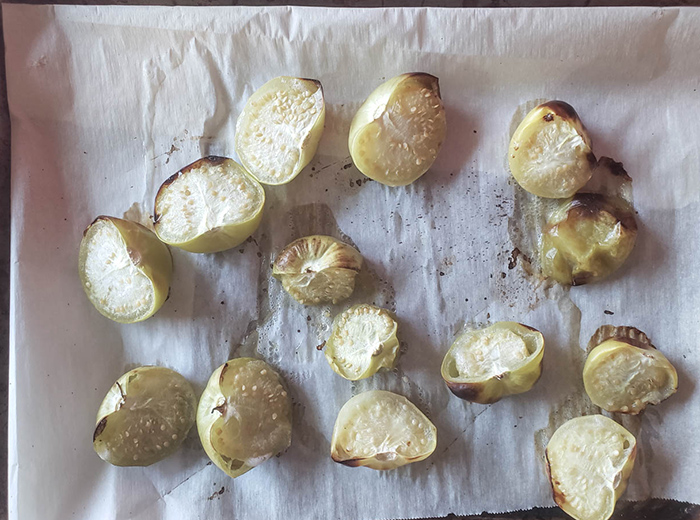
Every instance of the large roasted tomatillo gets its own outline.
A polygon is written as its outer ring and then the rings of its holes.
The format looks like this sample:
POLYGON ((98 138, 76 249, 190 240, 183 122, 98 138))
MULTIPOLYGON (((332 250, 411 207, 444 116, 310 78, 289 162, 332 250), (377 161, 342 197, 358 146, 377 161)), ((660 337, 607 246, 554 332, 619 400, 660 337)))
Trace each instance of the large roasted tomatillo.
POLYGON ((389 470, 411 463, 423 460, 432 454, 437 445, 437 429, 432 423, 416 406, 403 396, 387 391, 373 390, 358 394, 345 403, 338 415, 334 428, 331 443, 331 456, 334 461, 351 467, 364 466, 378 470, 389 470))
POLYGON ((438 78, 424 73, 407 73, 390 79, 373 91, 357 112, 352 122, 349 135, 349 150, 356 167, 365 175, 388 186, 400 186, 410 184, 423 175, 433 163, 445 138, 446 132, 445 110, 441 100, 438 78))
POLYGON ((634 465, 636 453, 636 439, 630 432, 614 421, 601 415, 590 415, 570 420, 554 432, 546 448, 547 467, 555 501, 559 507, 576 520, 606 520, 612 515, 617 500, 626 489, 628 480, 634 465))
POLYGON ((288 183, 309 163, 315 154, 324 129, 325 113, 325 104, 321 83, 316 80, 282 76, 272 79, 259 88, 248 100, 237 121, 235 139, 236 151, 243 166, 263 184, 276 185, 288 183))
POLYGON ((522 393, 528 391, 540 377, 544 352, 544 339, 541 333, 535 329, 515 322, 499 322, 483 329, 471 330, 459 336, 450 348, 443 361, 441 371, 442 376, 452 393, 463 399, 483 404, 493 403, 508 395, 522 393))
POLYGON ((301 304, 308 305, 331 303, 335 304, 348 298, 354 290, 356 277, 361 268, 363 259, 359 252, 351 246, 329 236, 314 235, 297 239, 285 247, 278 256, 273 265, 273 276, 281 281, 285 290, 301 304))
POLYGON ((104 460, 116 466, 146 466, 162 460, 177 450, 194 424, 197 401, 193 389, 186 379, 175 371, 163 367, 144 366, 132 370, 120 377, 110 389, 99 408, 96 426, 93 436, 93 446, 97 454, 104 460))
POLYGON ((201 253, 212 253, 232 248, 246 240, 259 226, 265 199, 264 189, 244 168, 230 158, 209 156, 192 163, 165 181, 160 187, 155 200, 155 230, 162 241, 190 252, 201 253))
POLYGON ((79 258, 79 273, 84 290, 90 301, 101 314, 117 322, 130 323, 141 321, 150 317, 161 307, 167 298, 172 274, 172 258, 167 246, 160 241, 154 233, 138 223, 113 217, 99 216, 85 231, 80 245, 79 258))
POLYGON ((280 376, 264 361, 252 358, 238 358, 226 362, 213 373, 201 397, 197 411, 197 426, 201 442, 209 458, 222 470, 234 479, 283 451, 290 445, 292 427, 291 402, 280 376))
POLYGON ((607 338, 591 350, 584 366, 583 375, 585 389, 592 402, 606 411, 633 414, 638 414, 646 408, 647 404, 657 404, 674 394, 678 387, 678 376, 675 368, 667 358, 653 346, 644 333, 632 327, 615 327, 616 333, 607 338))
POLYGON ((562 202, 558 209, 550 216, 544 229, 541 244, 540 258, 544 275, 564 284, 573 285, 581 285, 600 280, 610 275, 622 265, 631 252, 636 242, 637 226, 632 208, 624 199, 589 193, 580 193, 569 200, 562 202))

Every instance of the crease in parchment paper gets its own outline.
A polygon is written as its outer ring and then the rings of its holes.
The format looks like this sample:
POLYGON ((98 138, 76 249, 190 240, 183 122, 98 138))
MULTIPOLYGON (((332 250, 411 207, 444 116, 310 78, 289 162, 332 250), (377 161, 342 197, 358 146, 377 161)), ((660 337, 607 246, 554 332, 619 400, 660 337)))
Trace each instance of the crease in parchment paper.
POLYGON ((568 417, 593 411, 580 382, 587 340, 601 324, 632 325, 644 330, 678 368, 681 384, 678 394, 638 418, 616 418, 638 435, 639 457, 624 499, 658 496, 700 502, 695 482, 700 462, 686 427, 700 423, 699 403, 690 374, 700 373, 693 326, 700 303, 697 269, 698 130, 700 11, 692 9, 478 10, 404 9, 85 7, 4 5, 3 9, 12 133, 12 278, 10 408, 10 518, 32 519, 54 517, 175 519, 183 517, 299 517, 422 518, 553 505, 541 453, 552 430, 568 417), (261 225, 249 240, 226 252, 200 256, 173 249, 174 274, 169 298, 153 319, 127 326, 106 321, 86 301, 77 275, 75 255, 83 229, 99 214, 120 215, 149 224, 156 192, 164 180, 207 153, 234 157, 235 121, 250 93, 278 74, 317 78, 323 83, 327 105, 326 126, 316 157, 291 184, 265 187, 267 200, 261 225), (181 372, 200 393, 212 371, 234 355, 264 358, 283 374, 293 401, 293 442, 286 452, 233 481, 207 460, 194 429, 176 455, 148 468, 113 468, 92 453, 94 414, 110 385, 130 366, 159 363, 181 372), (634 200, 640 226, 637 244, 628 262, 606 282, 565 290, 538 275, 537 235, 550 204, 524 193, 511 178, 505 157, 512 127, 538 100, 561 99, 574 105, 593 137, 595 154, 621 160, 634 181, 634 200), (447 113, 448 136, 432 169, 410 186, 391 189, 361 175, 348 155, 347 133, 355 111, 374 88, 397 73, 421 70, 438 76, 447 113), (337 410, 354 394, 372 388, 392 390, 410 398, 438 428, 438 447, 427 460, 384 473, 335 465, 328 455, 337 410), (546 342, 542 379, 528 392, 485 406, 458 400, 438 375, 444 354, 461 330, 501 320, 520 321, 541 330, 546 342), (341 305, 300 307, 271 276, 271 263, 282 248, 301 235, 327 233, 356 247, 366 260, 353 296, 341 305), (334 316, 354 303, 374 303, 396 314, 401 353, 397 368, 354 383, 336 376, 322 353, 334 316), (23 461, 43 460, 41 469, 23 461))

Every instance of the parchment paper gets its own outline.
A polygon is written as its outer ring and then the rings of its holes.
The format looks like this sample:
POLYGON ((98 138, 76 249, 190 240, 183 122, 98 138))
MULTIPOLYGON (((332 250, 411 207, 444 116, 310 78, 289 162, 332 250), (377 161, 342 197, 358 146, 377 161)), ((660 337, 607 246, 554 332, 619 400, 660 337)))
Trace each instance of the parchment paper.
POLYGON ((700 284, 697 265, 700 182, 700 11, 692 9, 620 9, 494 10, 269 8, 45 7, 3 5, 12 132, 12 279, 9 458, 10 517, 23 519, 341 518, 354 519, 408 518, 508 510, 553 504, 541 457, 550 434, 567 418, 596 411, 583 392, 581 377, 587 340, 601 324, 634 325, 645 331, 679 369, 680 391, 666 402, 625 423, 638 438, 639 455, 626 498, 664 497, 700 503, 700 395, 697 391, 700 284), (287 186, 266 188, 268 200, 262 225, 249 242, 225 253, 198 256, 173 249, 175 271, 170 298, 156 316, 138 325, 117 325, 99 315, 85 298, 77 274, 77 252, 82 231, 99 213, 147 220, 160 182, 205 154, 232 156, 235 120, 248 96, 267 79, 282 74, 321 79, 328 104, 326 130, 316 160, 287 186), (176 456, 148 468, 113 468, 96 457, 91 442, 96 410, 109 387, 125 370, 144 364, 161 364, 182 372, 200 392, 211 372, 230 357, 258 355, 282 371, 294 400, 294 439, 289 451, 233 481, 208 462, 194 431, 176 456), (640 230, 637 247, 625 267, 604 283, 565 290, 543 282, 529 264, 523 226, 532 201, 510 179, 505 156, 512 126, 540 99, 563 99, 574 105, 592 134, 596 153, 621 160, 632 177, 640 230), (383 80, 405 71, 427 71, 439 77, 448 117, 448 138, 432 171, 409 187, 392 189, 367 180, 351 164, 346 142, 350 119, 365 97, 383 80), (442 356, 462 327, 509 319, 539 328, 547 339, 543 376, 531 392, 488 406, 469 404, 451 396, 438 375, 442 356), (337 411, 354 393, 379 387, 405 394, 429 415, 439 430, 438 448, 428 460, 390 472, 346 468, 330 461, 329 442, 337 411), (270 276, 270 261, 291 240, 310 233, 332 234, 355 244, 367 260, 354 297, 344 305, 311 309, 296 304, 270 276), (332 373, 318 346, 327 338, 332 317, 349 304, 371 302, 396 312, 403 353, 397 370, 353 384, 332 373))

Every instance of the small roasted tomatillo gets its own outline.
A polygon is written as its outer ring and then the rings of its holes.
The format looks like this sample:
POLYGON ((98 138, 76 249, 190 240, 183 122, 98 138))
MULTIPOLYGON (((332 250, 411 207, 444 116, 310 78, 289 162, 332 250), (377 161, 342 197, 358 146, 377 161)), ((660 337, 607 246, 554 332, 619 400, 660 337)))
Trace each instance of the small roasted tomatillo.
POLYGON ((570 200, 562 202, 558 209, 550 216, 543 232, 540 255, 542 268, 544 275, 564 284, 573 285, 581 285, 603 279, 618 269, 628 257, 636 243, 637 227, 632 207, 623 199, 590 193, 579 193, 570 200))
POLYGON ((437 442, 437 428, 416 406, 403 396, 387 391, 373 390, 358 394, 345 403, 338 415, 334 428, 331 443, 331 456, 334 461, 353 467, 364 466, 377 470, 388 470, 425 459, 434 452, 437 442))
POLYGON ((596 161, 591 149, 591 140, 576 111, 568 104, 562 101, 550 101, 534 108, 518 126, 511 140, 508 155, 511 172, 522 188, 535 195, 547 198, 568 198, 578 191, 591 177, 596 161))
POLYGON ((209 156, 192 163, 165 181, 160 187, 155 200, 155 229, 161 241, 190 252, 199 253, 212 253, 232 248, 246 240, 259 226, 265 199, 264 189, 246 170, 233 160, 223 157, 209 156))
POLYGON ((99 216, 85 231, 80 245, 79 258, 79 273, 84 290, 90 301, 101 314, 115 321, 123 323, 131 323, 145 320, 158 311, 167 298, 172 274, 172 258, 167 246, 160 241, 153 232, 138 223, 113 217, 99 216))
POLYGON ((583 378, 586 392, 594 404, 607 411, 631 414, 638 414, 644 410, 648 404, 657 404, 674 394, 678 386, 678 376, 675 368, 665 356, 655 348, 643 333, 631 327, 618 327, 616 334, 603 341, 590 351, 584 367, 583 378))
POLYGON ((331 337, 326 341, 325 356, 332 369, 338 374, 348 380, 358 380, 372 376, 381 368, 393 368, 399 353, 399 341, 397 337, 397 324, 386 309, 364 304, 354 306, 340 314, 334 319, 331 337))
POLYGON ((300 303, 307 305, 330 303, 335 304, 348 298, 354 290, 356 274, 360 271, 363 259, 356 249, 330 236, 314 235, 298 239, 286 246, 278 256, 273 265, 273 276, 281 281, 285 290, 300 303))
POLYGON ((441 99, 438 78, 424 73, 407 73, 390 79, 374 90, 357 112, 352 122, 349 135, 349 150, 356 167, 365 175, 385 185, 398 186, 410 184, 423 175, 433 163, 446 136, 445 110, 441 99))
POLYGON ((98 411, 96 427, 93 436, 93 445, 96 452, 103 460, 117 466, 146 466, 162 460, 177 450, 194 424, 197 401, 193 389, 187 380, 175 371, 163 367, 145 366, 131 370, 119 378, 106 395, 98 411))
POLYGON ((472 330, 460 335, 449 349, 442 363, 441 375, 454 395, 469 401, 484 404, 493 403, 508 395, 522 393, 528 391, 540 377, 544 350, 544 339, 541 333, 535 329, 515 322, 499 322, 483 329, 472 330))
POLYGON ((209 458, 223 471, 234 479, 283 451, 290 445, 292 428, 291 402, 280 376, 264 361, 252 358, 238 358, 229 361, 218 368, 212 375, 201 397, 197 411, 197 426, 201 442, 209 458))
POLYGON ((555 501, 561 509, 576 520, 607 520, 613 513, 617 500, 625 490, 633 467, 636 455, 636 439, 630 432, 614 421, 601 415, 593 415, 571 419, 554 432, 548 444, 546 451, 547 467, 555 501))
POLYGON ((236 151, 244 167, 263 184, 276 185, 288 183, 309 163, 315 154, 324 129, 325 113, 325 104, 321 83, 316 80, 282 76, 270 80, 257 90, 248 100, 237 121, 235 140, 236 151))

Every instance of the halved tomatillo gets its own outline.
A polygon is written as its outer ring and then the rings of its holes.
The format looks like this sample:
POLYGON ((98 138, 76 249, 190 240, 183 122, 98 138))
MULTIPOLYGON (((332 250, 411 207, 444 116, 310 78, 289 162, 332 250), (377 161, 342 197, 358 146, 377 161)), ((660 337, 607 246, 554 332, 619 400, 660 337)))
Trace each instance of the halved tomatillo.
POLYGON ((161 240, 166 243, 193 253, 212 253, 232 248, 246 240, 258 227, 261 220, 265 197, 264 188, 234 160, 222 157, 210 156, 201 159, 184 168, 164 182, 157 193, 155 201, 155 230, 161 240))
POLYGON ((399 352, 399 341, 397 337, 397 324, 387 310, 367 304, 361 304, 352 307, 336 316, 333 323, 331 335, 326 343, 325 356, 332 369, 338 374, 348 380, 357 380, 373 376, 380 368, 394 368, 399 352))
POLYGON ((334 428, 331 443, 331 456, 334 461, 352 467, 364 466, 378 470, 387 470, 423 460, 432 454, 437 445, 437 428, 416 406, 403 396, 387 391, 373 390, 358 394, 345 403, 338 415, 334 428))
POLYGON ((140 224, 114 217, 100 216, 84 231, 79 253, 79 274, 84 290, 90 301, 101 314, 117 322, 132 323, 147 319, 160 309, 167 298, 172 274, 172 258, 167 246, 160 241, 155 234, 140 224))
POLYGON ((167 368, 154 366, 144 366, 132 370, 120 377, 110 389, 99 408, 93 439, 94 450, 103 460, 117 466, 147 466, 168 457, 178 449, 194 424, 197 401, 196 396, 189 382, 180 374, 167 368))
POLYGON ((570 420, 554 432, 546 448, 547 467, 555 501, 562 510, 577 520, 607 520, 613 513, 617 500, 626 489, 628 480, 634 465, 636 454, 636 439, 630 432, 614 421, 601 415, 590 415, 570 420))
POLYGON ((209 458, 223 471, 234 479, 283 451, 290 445, 292 428, 291 400, 278 373, 264 361, 252 358, 237 358, 227 362, 214 371, 201 397, 197 411, 197 426, 201 442, 209 458))
POLYGON ((285 247, 274 262, 272 275, 281 281, 285 290, 300 303, 307 305, 330 303, 335 304, 348 298, 354 290, 356 277, 361 268, 363 259, 359 252, 351 246, 329 236, 315 235, 297 239, 285 247))
POLYGON ((511 172, 522 188, 535 195, 547 198, 567 198, 573 196, 591 177, 596 160, 591 148, 591 140, 576 111, 568 104, 562 101, 550 101, 534 108, 519 125, 511 139, 508 155, 511 172))
POLYGON ((325 115, 325 104, 321 83, 316 80, 282 76, 270 80, 257 90, 248 100, 237 121, 235 139, 236 151, 243 166, 263 184, 276 185, 288 183, 309 163, 315 154, 324 129, 325 115))
POLYGON ((515 322, 498 322, 486 328, 468 331, 457 338, 447 353, 442 363, 441 375, 454 395, 469 401, 484 404, 493 403, 508 395, 527 392, 540 378, 544 351, 544 339, 541 333, 535 329, 515 322))
POLYGON ((630 327, 621 327, 618 334, 605 340, 591 350, 584 366, 583 377, 586 392, 593 403, 608 412, 616 412, 636 415, 644 410, 648 404, 657 404, 674 394, 678 387, 678 377, 676 369, 665 356, 648 341, 639 341, 639 335, 646 337, 642 332, 630 327), (634 330, 639 334, 629 334, 634 330))
POLYGON ((637 226, 632 207, 624 199, 589 193, 579 193, 569 200, 562 202, 559 207, 550 217, 544 229, 540 247, 540 255, 543 274, 561 283, 571 285, 581 285, 603 279, 621 267, 631 252, 636 242, 637 226))
POLYGON ((356 166, 364 175, 389 186, 400 186, 410 184, 423 175, 433 163, 446 136, 445 110, 441 99, 438 78, 425 73, 406 73, 388 80, 371 93, 354 117, 349 134, 349 151, 356 166))

